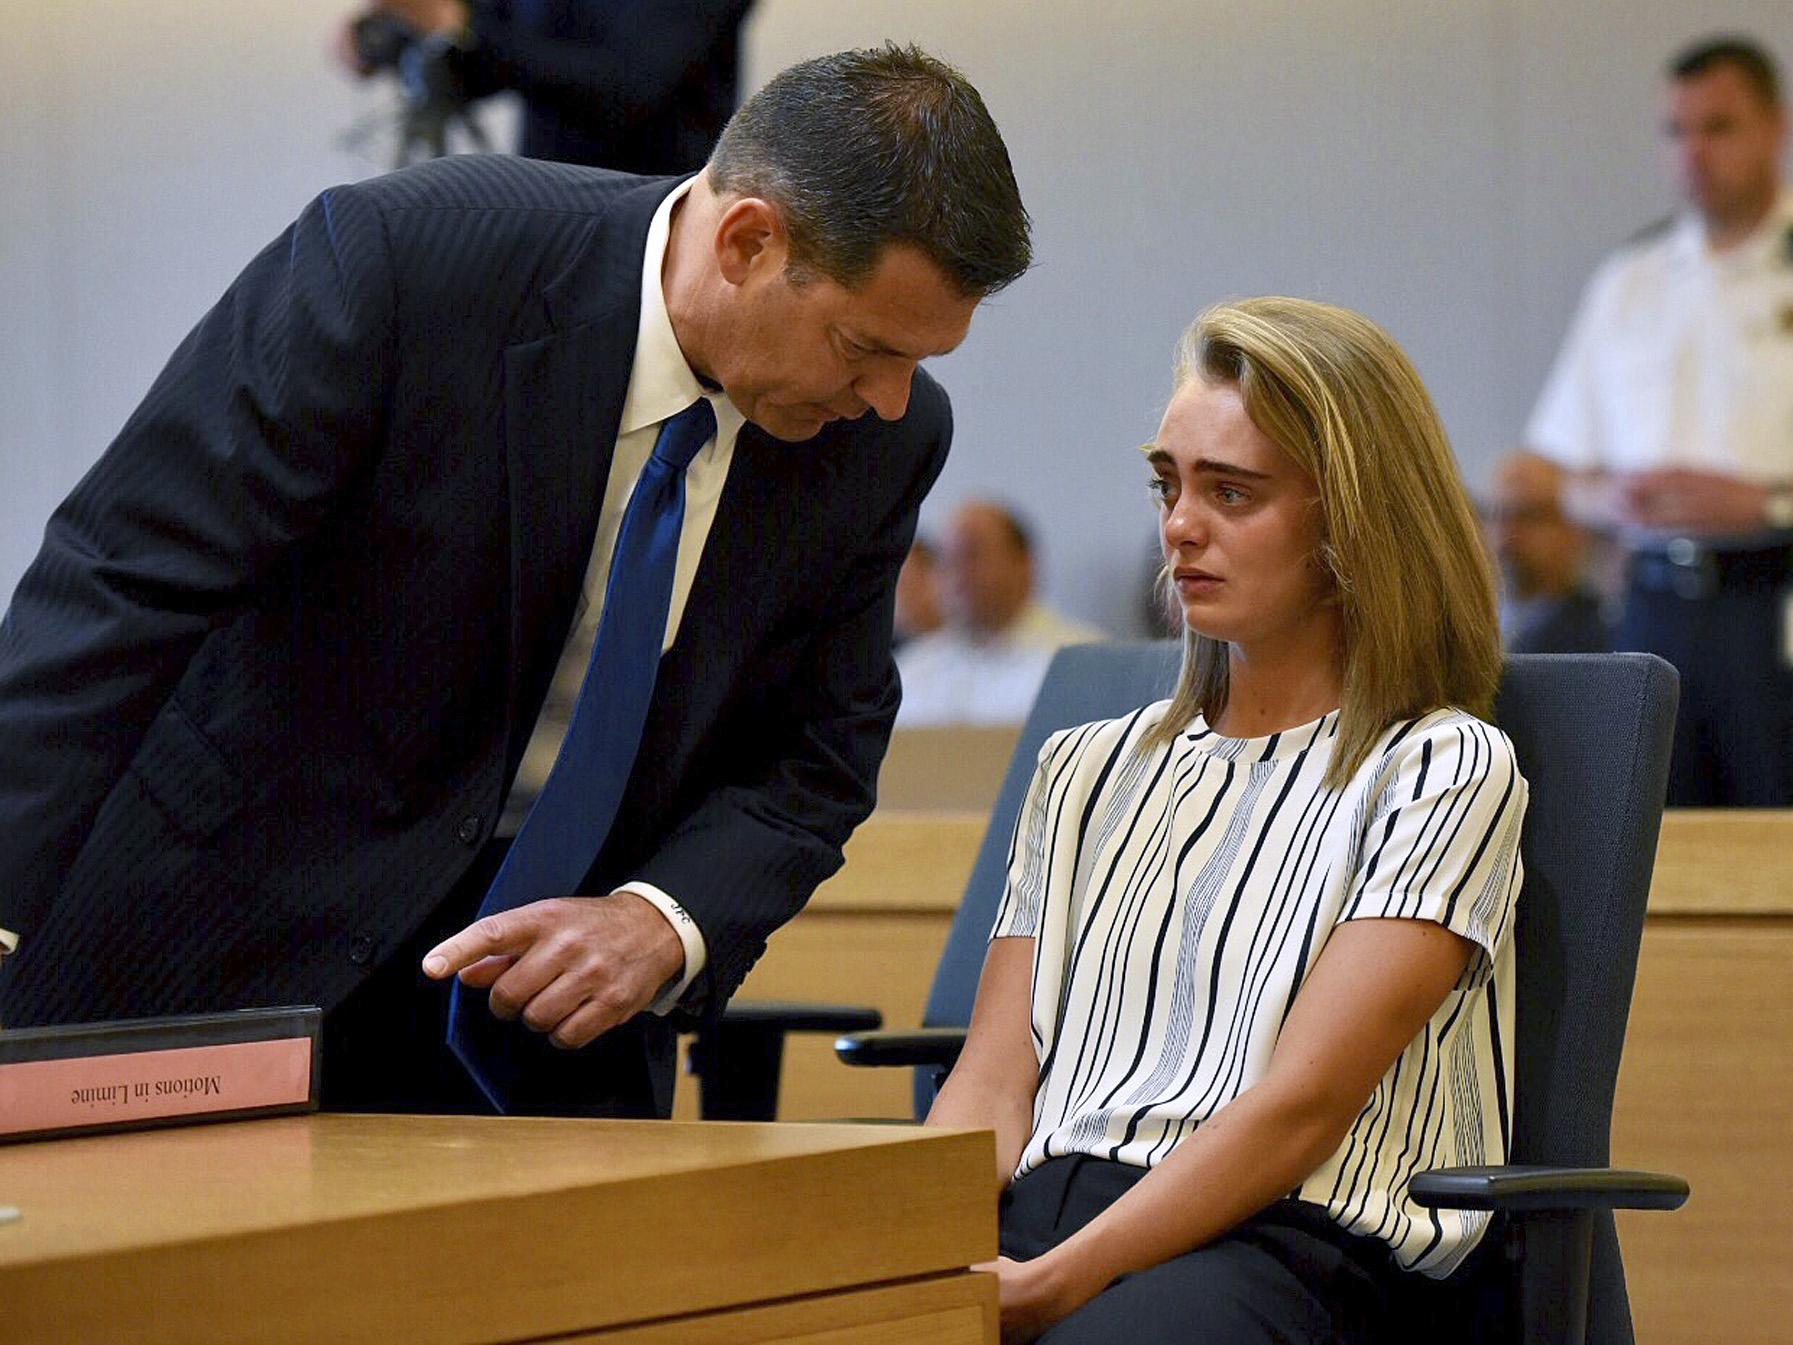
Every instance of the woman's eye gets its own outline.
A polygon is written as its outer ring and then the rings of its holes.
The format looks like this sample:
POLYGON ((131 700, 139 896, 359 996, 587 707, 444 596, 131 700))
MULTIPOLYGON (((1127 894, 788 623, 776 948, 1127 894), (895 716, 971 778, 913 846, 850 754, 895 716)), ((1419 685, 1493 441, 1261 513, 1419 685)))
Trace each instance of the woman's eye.
POLYGON ((1234 487, 1226 485, 1216 486, 1215 494, 1221 503, 1230 505, 1242 503, 1248 499, 1245 492, 1234 487))
POLYGON ((1172 492, 1171 483, 1161 477, 1153 477, 1147 484, 1148 491, 1159 501, 1169 501, 1172 492))

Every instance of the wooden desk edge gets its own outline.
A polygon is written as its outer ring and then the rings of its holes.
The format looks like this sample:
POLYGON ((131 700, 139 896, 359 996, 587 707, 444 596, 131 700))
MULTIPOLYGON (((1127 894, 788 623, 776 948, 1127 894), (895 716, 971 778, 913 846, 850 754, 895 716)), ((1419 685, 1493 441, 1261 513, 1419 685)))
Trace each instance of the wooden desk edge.
POLYGON ((958 1274, 996 1254, 996 1225, 992 1141, 987 1131, 903 1131, 906 1143, 846 1145, 637 1177, 471 1197, 459 1204, 406 1206, 239 1231, 214 1227, 199 1235, 15 1263, 0 1270, 8 1317, 40 1327, 31 1339, 181 1341, 352 1339, 489 1339, 553 1337, 615 1329, 665 1316, 720 1312, 751 1303, 842 1293, 872 1283, 958 1274), (493 1240, 493 1229, 529 1229, 528 1238, 493 1240), (328 1296, 315 1292, 320 1274, 334 1287, 328 1296), (469 1287, 502 1283, 502 1295, 469 1287), (594 1266, 592 1247, 613 1251, 594 1266))
POLYGON ((1650 916, 1793 916, 1793 809, 1671 809, 1664 812, 1648 908, 1650 916))

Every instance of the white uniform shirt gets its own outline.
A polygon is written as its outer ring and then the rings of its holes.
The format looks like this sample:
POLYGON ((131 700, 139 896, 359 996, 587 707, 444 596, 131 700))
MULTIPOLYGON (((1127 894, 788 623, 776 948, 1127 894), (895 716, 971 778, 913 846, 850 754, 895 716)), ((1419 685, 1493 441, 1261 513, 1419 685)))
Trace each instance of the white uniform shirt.
POLYGON ((1722 254, 1710 251, 1699 218, 1687 214, 1664 232, 1621 250, 1600 265, 1587 289, 1529 425, 1527 444, 1571 469, 1630 471, 1671 466, 1703 469, 1760 482, 1793 480, 1793 190, 1788 190, 1752 237, 1722 254))
POLYGON ((899 728, 960 724, 991 725, 1018 724, 1026 718, 1054 653, 1066 645, 1102 641, 1104 633, 1066 618, 1032 601, 1012 624, 996 636, 981 639, 963 631, 944 629, 916 637, 897 651, 896 659, 902 685, 902 698, 895 724, 899 728))
MULTIPOLYGON (((571 632, 513 785, 496 834, 513 837, 548 777, 561 746, 588 664, 601 618, 613 554, 629 497, 654 447, 663 422, 703 396, 710 400, 717 420, 717 435, 696 454, 686 472, 686 501, 663 649, 673 645, 726 480, 743 416, 725 395, 705 389, 689 366, 673 332, 660 280, 673 208, 689 189, 689 182, 675 189, 659 206, 650 224, 644 251, 641 300, 635 355, 593 546, 571 632)), ((686 954, 683 974, 655 1001, 654 1012, 665 1014, 702 969, 708 956, 700 931, 672 896, 643 881, 621 885, 655 905, 679 933, 686 954)))
POLYGON ((1522 873, 1518 845, 1528 792, 1505 734, 1459 710, 1439 710, 1387 729, 1342 790, 1323 783, 1336 739, 1338 711, 1284 733, 1249 739, 1221 738, 1200 717, 1168 745, 1140 751, 1138 742, 1169 706, 1163 701, 1126 717, 1060 732, 1048 739, 1016 825, 1007 886, 991 937, 1033 937, 1032 1036, 1040 1068, 1031 1129, 1016 1174, 1074 1153, 1149 1168, 1264 1076, 1288 1010, 1336 927, 1353 919, 1395 918, 1439 922, 1476 946, 1461 980, 1383 1078, 1338 1148, 1295 1191, 1351 1232, 1387 1241, 1402 1266, 1440 1277, 1462 1262, 1488 1223, 1486 1212, 1424 1210, 1409 1197, 1411 1178, 1428 1168, 1504 1163, 1510 1136, 1515 961, 1512 928, 1522 873))

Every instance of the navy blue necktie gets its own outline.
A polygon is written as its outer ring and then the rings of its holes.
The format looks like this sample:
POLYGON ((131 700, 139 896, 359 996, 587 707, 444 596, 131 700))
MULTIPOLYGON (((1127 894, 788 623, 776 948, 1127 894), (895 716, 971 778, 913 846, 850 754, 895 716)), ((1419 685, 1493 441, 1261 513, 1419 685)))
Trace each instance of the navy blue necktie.
MULTIPOLYGON (((637 753, 652 695, 665 634, 685 506, 685 472, 694 456, 715 435, 715 416, 709 400, 702 398, 664 423, 654 449, 630 497, 616 542, 597 639, 562 744, 544 787, 528 813, 480 907, 480 918, 542 899, 574 894, 606 841, 637 753)), ((499 1112, 507 1112, 518 1080, 517 1023, 500 1023, 456 981, 451 990, 448 1044, 499 1112)))

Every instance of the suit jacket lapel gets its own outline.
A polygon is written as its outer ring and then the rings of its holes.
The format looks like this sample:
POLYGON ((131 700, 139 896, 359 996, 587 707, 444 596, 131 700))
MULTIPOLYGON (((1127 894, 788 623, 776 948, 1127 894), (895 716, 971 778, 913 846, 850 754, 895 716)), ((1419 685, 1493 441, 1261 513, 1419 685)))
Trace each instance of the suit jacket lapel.
POLYGON ((689 664, 714 670, 751 652, 751 645, 790 598, 790 577, 798 567, 798 557, 813 549, 825 523, 815 512, 831 497, 827 481, 838 469, 837 455, 843 448, 827 435, 808 443, 790 444, 777 441, 749 421, 740 431, 724 489, 689 595, 677 639, 662 668, 663 680, 689 664))

